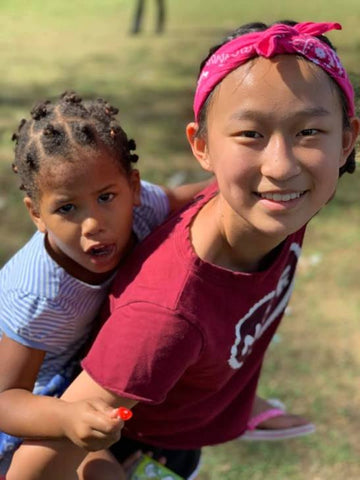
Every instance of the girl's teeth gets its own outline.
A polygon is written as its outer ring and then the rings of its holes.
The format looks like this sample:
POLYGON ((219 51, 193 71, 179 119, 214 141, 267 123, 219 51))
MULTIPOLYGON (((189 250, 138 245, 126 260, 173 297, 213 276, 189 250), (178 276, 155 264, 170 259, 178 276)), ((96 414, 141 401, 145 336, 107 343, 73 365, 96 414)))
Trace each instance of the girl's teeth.
POLYGON ((110 247, 101 247, 99 248, 94 248, 90 250, 91 255, 99 256, 103 256, 108 254, 110 250, 110 247))
POLYGON ((280 201, 284 202, 296 199, 300 197, 302 193, 291 193, 287 194, 271 193, 261 193, 259 197, 275 201, 280 201))

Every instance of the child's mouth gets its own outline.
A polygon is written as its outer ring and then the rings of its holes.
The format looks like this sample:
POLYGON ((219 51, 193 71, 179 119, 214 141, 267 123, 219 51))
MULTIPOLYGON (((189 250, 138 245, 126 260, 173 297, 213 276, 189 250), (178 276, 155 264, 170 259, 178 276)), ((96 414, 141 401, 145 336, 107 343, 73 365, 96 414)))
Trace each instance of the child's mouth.
POLYGON ((104 257, 108 256, 112 254, 115 248, 114 245, 99 245, 101 246, 97 246, 93 247, 87 251, 88 254, 95 257, 104 257))

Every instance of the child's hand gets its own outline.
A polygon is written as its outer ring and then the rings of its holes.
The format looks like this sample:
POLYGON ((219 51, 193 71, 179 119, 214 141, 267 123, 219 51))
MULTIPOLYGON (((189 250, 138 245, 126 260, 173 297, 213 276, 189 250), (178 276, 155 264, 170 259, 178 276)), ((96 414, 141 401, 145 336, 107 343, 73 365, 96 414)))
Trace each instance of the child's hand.
POLYGON ((78 446, 89 451, 94 451, 107 448, 120 439, 121 434, 121 430, 124 424, 117 414, 118 410, 111 407, 101 399, 90 399, 81 401, 68 403, 64 401, 63 410, 63 426, 65 436, 78 446))
POLYGON ((125 476, 126 476, 126 480, 130 480, 138 462, 142 455, 142 452, 139 450, 133 453, 122 462, 121 465, 124 470, 125 476))

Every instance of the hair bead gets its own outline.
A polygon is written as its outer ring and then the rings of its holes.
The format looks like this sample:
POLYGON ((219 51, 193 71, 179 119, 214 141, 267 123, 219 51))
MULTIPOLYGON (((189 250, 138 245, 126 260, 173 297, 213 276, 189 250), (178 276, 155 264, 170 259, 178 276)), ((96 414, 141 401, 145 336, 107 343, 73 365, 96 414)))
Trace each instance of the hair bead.
POLYGON ((54 124, 48 123, 44 129, 43 131, 43 135, 47 136, 54 135, 59 132, 55 129, 54 124))
POLYGON ((39 120, 47 115, 48 111, 47 110, 47 106, 49 103, 49 101, 47 101, 40 104, 35 105, 31 111, 30 113, 32 118, 35 120, 39 120))
POLYGON ((20 122, 19 126, 18 127, 18 132, 22 131, 21 130, 27 122, 25 118, 23 118, 20 122))
POLYGON ((26 156, 26 162, 31 169, 35 169, 36 164, 36 160, 32 152, 28 152, 26 156))
POLYGON ((118 114, 119 110, 118 108, 111 105, 107 103, 105 105, 105 113, 109 116, 114 116, 118 114))
POLYGON ((129 139, 128 142, 128 149, 131 151, 136 150, 136 144, 134 139, 129 139))
POLYGON ((62 100, 63 98, 65 102, 72 103, 76 104, 81 103, 82 99, 76 92, 72 91, 65 91, 61 96, 62 100))

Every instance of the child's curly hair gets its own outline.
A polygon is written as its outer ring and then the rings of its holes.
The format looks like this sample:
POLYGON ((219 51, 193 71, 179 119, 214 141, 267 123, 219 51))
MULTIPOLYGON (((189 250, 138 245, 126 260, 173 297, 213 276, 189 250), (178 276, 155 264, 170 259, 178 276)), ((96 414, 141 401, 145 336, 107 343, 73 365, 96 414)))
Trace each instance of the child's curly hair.
POLYGON ((36 104, 32 110, 30 120, 22 119, 12 138, 15 142, 15 159, 12 165, 13 171, 19 175, 21 180, 20 188, 36 203, 39 199, 40 188, 37 180, 41 168, 45 163, 54 162, 73 161, 79 154, 79 149, 86 149, 97 153, 103 151, 108 152, 127 174, 132 170, 132 164, 138 160, 138 156, 130 151, 137 149, 134 140, 128 140, 127 135, 116 120, 118 109, 101 98, 91 101, 84 101, 74 91, 65 92, 53 103, 49 100, 36 104))

